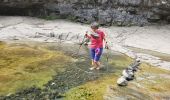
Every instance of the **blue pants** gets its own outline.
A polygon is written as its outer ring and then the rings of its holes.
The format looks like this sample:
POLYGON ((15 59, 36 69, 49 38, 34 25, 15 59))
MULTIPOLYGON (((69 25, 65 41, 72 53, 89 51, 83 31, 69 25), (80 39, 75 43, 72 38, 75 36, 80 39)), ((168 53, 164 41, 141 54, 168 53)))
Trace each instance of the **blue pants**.
POLYGON ((103 48, 100 48, 100 50, 97 54, 96 51, 96 49, 92 48, 90 48, 91 60, 92 58, 95 62, 99 61, 101 56, 103 52, 103 48))

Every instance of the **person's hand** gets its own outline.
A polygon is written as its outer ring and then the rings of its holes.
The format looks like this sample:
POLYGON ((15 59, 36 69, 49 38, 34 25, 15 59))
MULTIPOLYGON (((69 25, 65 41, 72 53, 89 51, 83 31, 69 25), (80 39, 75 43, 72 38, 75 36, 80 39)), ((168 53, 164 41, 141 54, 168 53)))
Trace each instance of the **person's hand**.
POLYGON ((109 47, 107 43, 105 45, 105 49, 109 49, 109 47))
POLYGON ((88 35, 88 31, 86 31, 85 36, 86 38, 88 35))
POLYGON ((86 33, 85 36, 86 37, 89 35, 86 33))

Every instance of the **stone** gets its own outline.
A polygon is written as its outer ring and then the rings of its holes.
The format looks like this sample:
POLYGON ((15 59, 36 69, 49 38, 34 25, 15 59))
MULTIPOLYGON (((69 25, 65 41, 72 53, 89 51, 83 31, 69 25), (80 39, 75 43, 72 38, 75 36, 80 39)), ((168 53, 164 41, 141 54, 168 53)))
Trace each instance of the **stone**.
POLYGON ((99 15, 98 20, 99 24, 105 25, 110 24, 111 24, 112 21, 111 10, 99 10, 99 11, 98 15, 99 13, 98 17, 99 15))
POLYGON ((96 21, 95 18, 97 15, 97 9, 80 9, 76 11, 75 10, 74 16, 75 16, 77 21, 85 23, 90 23, 96 21))
POLYGON ((1 24, 0 23, 0 28, 3 28, 5 26, 1 24))
POLYGON ((168 16, 167 19, 168 23, 170 23, 170 16, 168 16))
POLYGON ((153 15, 149 17, 148 20, 148 21, 153 22, 159 22, 157 21, 161 20, 160 15, 153 15))
POLYGON ((117 84, 120 86, 127 86, 128 84, 128 82, 124 76, 120 77, 117 81, 117 84))

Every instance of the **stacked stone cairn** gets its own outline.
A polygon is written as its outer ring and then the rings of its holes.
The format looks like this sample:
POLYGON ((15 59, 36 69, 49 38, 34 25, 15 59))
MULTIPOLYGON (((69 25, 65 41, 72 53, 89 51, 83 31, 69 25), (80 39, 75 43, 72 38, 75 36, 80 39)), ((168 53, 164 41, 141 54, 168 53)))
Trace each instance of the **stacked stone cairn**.
POLYGON ((128 85, 128 81, 131 81, 135 79, 135 71, 136 73, 139 69, 139 65, 140 67, 141 61, 138 59, 136 59, 133 63, 128 66, 124 71, 123 69, 122 75, 117 81, 118 86, 127 86, 128 85))

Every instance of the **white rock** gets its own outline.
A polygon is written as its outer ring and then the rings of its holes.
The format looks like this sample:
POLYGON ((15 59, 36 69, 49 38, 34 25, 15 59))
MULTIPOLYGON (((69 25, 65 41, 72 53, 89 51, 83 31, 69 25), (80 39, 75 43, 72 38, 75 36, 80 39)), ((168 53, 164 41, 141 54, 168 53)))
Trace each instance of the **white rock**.
POLYGON ((128 82, 124 76, 120 77, 117 81, 117 84, 121 86, 125 86, 129 83, 128 82))

